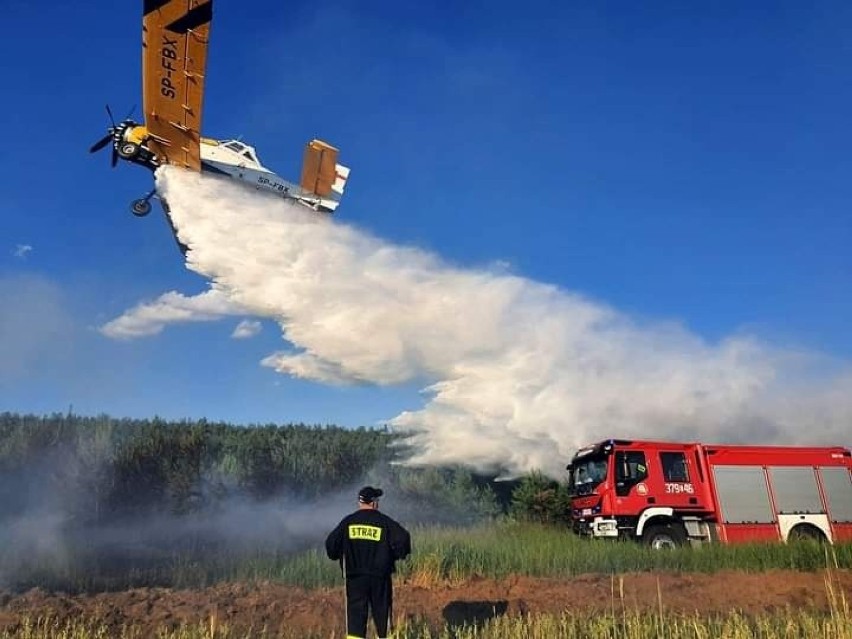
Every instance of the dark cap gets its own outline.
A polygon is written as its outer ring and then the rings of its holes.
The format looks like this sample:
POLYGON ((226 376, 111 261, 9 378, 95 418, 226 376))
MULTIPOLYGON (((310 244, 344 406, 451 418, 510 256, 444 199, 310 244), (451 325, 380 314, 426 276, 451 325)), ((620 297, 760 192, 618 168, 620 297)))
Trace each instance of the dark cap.
POLYGON ((381 489, 375 488, 371 486, 366 486, 359 491, 358 496, 359 502, 366 504, 373 503, 377 499, 383 495, 383 491, 381 489))

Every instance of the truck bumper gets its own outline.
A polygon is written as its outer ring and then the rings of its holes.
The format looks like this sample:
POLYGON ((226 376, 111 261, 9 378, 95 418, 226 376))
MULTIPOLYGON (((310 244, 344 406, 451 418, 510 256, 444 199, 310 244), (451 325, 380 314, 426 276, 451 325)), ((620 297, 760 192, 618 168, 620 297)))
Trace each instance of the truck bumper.
POLYGON ((617 538, 619 534, 618 522, 614 518, 597 517, 590 519, 583 519, 575 520, 573 527, 575 533, 585 536, 589 536, 595 538, 617 538))

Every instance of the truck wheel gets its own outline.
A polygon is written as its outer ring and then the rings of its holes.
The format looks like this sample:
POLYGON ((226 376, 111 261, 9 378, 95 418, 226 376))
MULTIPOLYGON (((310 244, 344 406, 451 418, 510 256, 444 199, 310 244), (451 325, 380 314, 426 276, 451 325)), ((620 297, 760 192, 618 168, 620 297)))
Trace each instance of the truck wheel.
POLYGON ((788 534, 788 542, 797 542, 808 541, 820 543, 827 543, 827 540, 823 532, 813 525, 807 524, 800 524, 793 527, 788 534))
POLYGON ((686 543, 686 535, 682 527, 677 524, 658 524, 646 527, 643 532, 642 536, 642 540, 645 545, 655 550, 676 548, 686 543))

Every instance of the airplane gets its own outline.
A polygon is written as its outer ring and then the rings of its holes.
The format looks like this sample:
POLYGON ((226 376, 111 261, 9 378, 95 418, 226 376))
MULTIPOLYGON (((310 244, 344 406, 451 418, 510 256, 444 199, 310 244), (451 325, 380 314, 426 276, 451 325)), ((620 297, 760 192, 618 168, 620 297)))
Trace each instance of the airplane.
MULTIPOLYGON (((115 167, 119 159, 154 170, 166 163, 199 172, 221 175, 241 181, 258 190, 270 193, 320 212, 334 213, 339 203, 351 169, 337 163, 338 149, 318 139, 311 140, 305 147, 299 184, 288 181, 261 164, 254 147, 238 139, 217 140, 200 135, 206 60, 213 0, 143 0, 143 46, 142 67, 144 124, 126 118, 117 125, 108 104, 106 109, 111 123, 106 135, 90 147, 89 152, 94 153, 112 144, 111 166, 115 167)), ((132 201, 131 212, 139 218, 151 212, 150 200, 157 196, 170 222, 168 205, 153 188, 145 197, 132 201)))

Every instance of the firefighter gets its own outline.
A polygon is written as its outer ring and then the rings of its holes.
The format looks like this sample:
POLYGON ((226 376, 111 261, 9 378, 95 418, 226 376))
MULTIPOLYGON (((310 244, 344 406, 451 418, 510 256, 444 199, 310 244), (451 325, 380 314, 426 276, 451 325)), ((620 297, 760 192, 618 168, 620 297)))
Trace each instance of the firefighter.
POLYGON ((367 485, 358 492, 358 510, 343 518, 326 539, 326 551, 329 558, 340 562, 345 582, 347 639, 366 639, 367 633, 368 614, 371 610, 378 637, 382 639, 387 638, 392 608, 392 575, 395 570, 395 562, 408 556, 411 552, 410 533, 398 523, 379 511, 379 499, 383 494, 383 490, 367 485))

